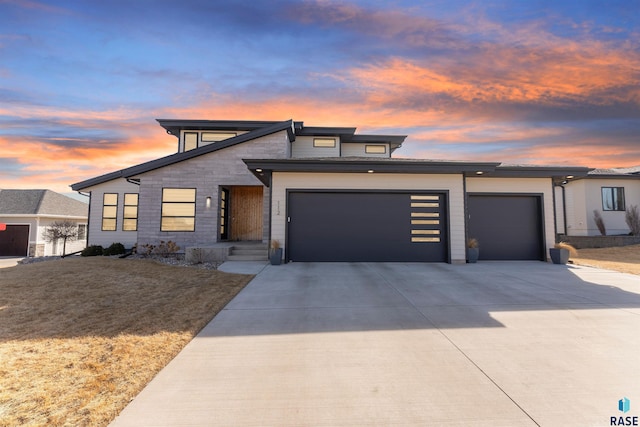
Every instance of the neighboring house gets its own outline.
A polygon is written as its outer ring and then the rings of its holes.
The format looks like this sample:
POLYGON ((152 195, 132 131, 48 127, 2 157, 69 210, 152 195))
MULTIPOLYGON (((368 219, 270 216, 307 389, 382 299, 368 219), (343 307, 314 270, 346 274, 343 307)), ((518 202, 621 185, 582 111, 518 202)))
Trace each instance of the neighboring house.
POLYGON ((78 228, 77 240, 67 242, 66 253, 70 253, 81 250, 85 247, 88 215, 88 205, 82 202, 49 190, 26 190, 6 189, 0 191, 0 223, 5 224, 5 230, 0 232, 0 256, 39 256, 62 255, 63 247, 62 239, 56 242, 46 242, 43 236, 44 230, 54 222, 68 220, 77 224, 78 228))
POLYGON ((207 246, 220 242, 279 240, 286 261, 370 261, 465 262, 467 238, 474 237, 480 241, 480 259, 511 260, 546 260, 549 247, 555 243, 556 233, 554 187, 567 179, 587 176, 588 168, 508 165, 492 162, 465 162, 391 158, 391 154, 403 144, 405 135, 358 135, 355 128, 333 127, 308 127, 291 120, 279 122, 185 120, 158 120, 161 126, 178 139, 178 153, 74 184, 73 190, 90 194, 89 244, 107 245, 118 241, 129 247, 172 240, 183 248, 207 246))
POLYGON ((625 212, 627 208, 633 205, 640 207, 640 165, 632 168, 597 169, 590 171, 587 176, 577 177, 561 184, 556 190, 556 198, 564 203, 557 205, 558 215, 558 232, 570 236, 596 236, 601 234, 595 222, 594 211, 598 211, 602 217, 607 231, 607 235, 624 235, 629 234, 630 230, 625 221, 625 212))

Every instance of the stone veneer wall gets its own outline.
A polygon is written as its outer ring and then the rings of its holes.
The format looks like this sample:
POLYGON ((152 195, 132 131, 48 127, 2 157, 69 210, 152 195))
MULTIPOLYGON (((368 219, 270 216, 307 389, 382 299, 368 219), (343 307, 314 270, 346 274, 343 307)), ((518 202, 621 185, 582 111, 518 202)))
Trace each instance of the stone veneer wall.
POLYGON ((570 244, 578 249, 595 248, 602 248, 624 246, 640 244, 640 236, 571 236, 559 235, 559 240, 570 244))
MULTIPOLYGON (((181 248, 181 253, 188 246, 204 245, 217 242, 219 235, 219 204, 220 186, 232 186, 237 185, 258 186, 263 185, 248 169, 241 159, 286 158, 290 146, 286 130, 277 133, 187 160, 139 175, 141 185, 139 189, 138 245, 156 244, 162 240, 176 242, 181 248), (195 232, 160 232, 162 197, 162 188, 196 188, 196 220, 195 232), (211 206, 206 208, 206 197, 211 197, 211 206)), ((263 241, 268 241, 270 235, 269 224, 269 188, 264 187, 263 208, 263 241)))

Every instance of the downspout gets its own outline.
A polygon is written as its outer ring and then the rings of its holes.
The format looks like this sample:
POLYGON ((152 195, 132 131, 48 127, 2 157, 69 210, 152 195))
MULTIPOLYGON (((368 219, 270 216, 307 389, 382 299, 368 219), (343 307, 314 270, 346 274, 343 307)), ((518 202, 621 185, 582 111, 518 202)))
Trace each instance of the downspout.
MULTIPOLYGON (((467 257, 466 252, 467 254, 467 243, 469 239, 469 231, 468 233, 469 224, 468 201, 467 186, 466 177, 467 179, 466 173, 462 172, 463 182, 463 201, 464 223, 464 234, 465 238, 464 243, 465 262, 467 257)), ((450 252, 450 260, 451 258, 451 250, 450 252)))

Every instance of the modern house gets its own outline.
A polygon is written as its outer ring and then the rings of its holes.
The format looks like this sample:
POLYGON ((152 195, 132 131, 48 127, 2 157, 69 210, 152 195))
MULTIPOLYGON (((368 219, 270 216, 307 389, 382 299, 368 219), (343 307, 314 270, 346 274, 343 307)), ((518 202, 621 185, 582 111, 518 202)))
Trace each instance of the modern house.
POLYGON ((77 235, 75 240, 67 241, 66 252, 70 253, 82 250, 86 244, 86 235, 88 215, 88 204, 49 190, 28 190, 6 189, 0 191, 0 256, 41 256, 62 255, 63 247, 63 241, 47 242, 42 233, 54 222, 67 220, 77 224, 77 235))
POLYGON ((632 168, 596 169, 591 171, 585 176, 579 177, 560 184, 556 191, 556 199, 564 202, 563 205, 558 205, 558 233, 570 236, 597 236, 601 234, 594 219, 594 210, 602 216, 607 235, 627 235, 630 231, 625 219, 625 211, 631 206, 640 206, 640 165, 632 168))
POLYGON ((73 190, 90 195, 89 244, 109 245, 118 241, 129 247, 172 240, 183 248, 208 246, 225 242, 278 240, 284 251, 285 261, 362 261, 465 262, 467 238, 476 238, 480 243, 480 260, 547 260, 548 248, 555 244, 556 234, 557 185, 588 176, 589 168, 507 165, 495 162, 444 161, 396 158, 390 156, 404 143, 405 135, 359 135, 353 127, 312 127, 296 121, 157 120, 163 128, 177 139, 178 153, 73 184, 73 190))

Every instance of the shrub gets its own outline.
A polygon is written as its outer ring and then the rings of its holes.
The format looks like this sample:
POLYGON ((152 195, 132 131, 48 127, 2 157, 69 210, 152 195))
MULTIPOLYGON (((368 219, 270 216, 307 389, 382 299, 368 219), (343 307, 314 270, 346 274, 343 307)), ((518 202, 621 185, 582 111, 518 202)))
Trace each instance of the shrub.
POLYGON ((625 213, 625 220, 630 230, 632 235, 636 236, 640 235, 640 214, 638 210, 638 205, 630 205, 627 209, 625 213))
POLYGON ((91 245, 82 250, 81 255, 81 256, 85 257, 94 256, 99 256, 103 255, 103 251, 104 251, 103 247, 99 245, 91 245))
POLYGON ((165 241, 161 241, 159 245, 152 250, 152 253, 156 255, 163 256, 163 257, 176 252, 181 248, 171 240, 165 243, 165 241))
POLYGON ((125 254, 126 250, 123 244, 119 243, 112 243, 109 247, 103 250, 103 255, 107 256, 125 254))
POLYGON ((469 238, 467 242, 467 248, 478 248, 479 244, 478 240, 475 238, 469 238))
POLYGON ((554 248, 559 249, 564 249, 568 250, 571 257, 573 257, 577 256, 578 252, 576 248, 572 245, 568 243, 564 242, 559 242, 554 245, 554 248))
POLYGON ((606 234, 606 229, 603 218, 598 210, 593 210, 594 216, 594 220, 599 231, 600 231, 601 235, 605 236, 606 234))

